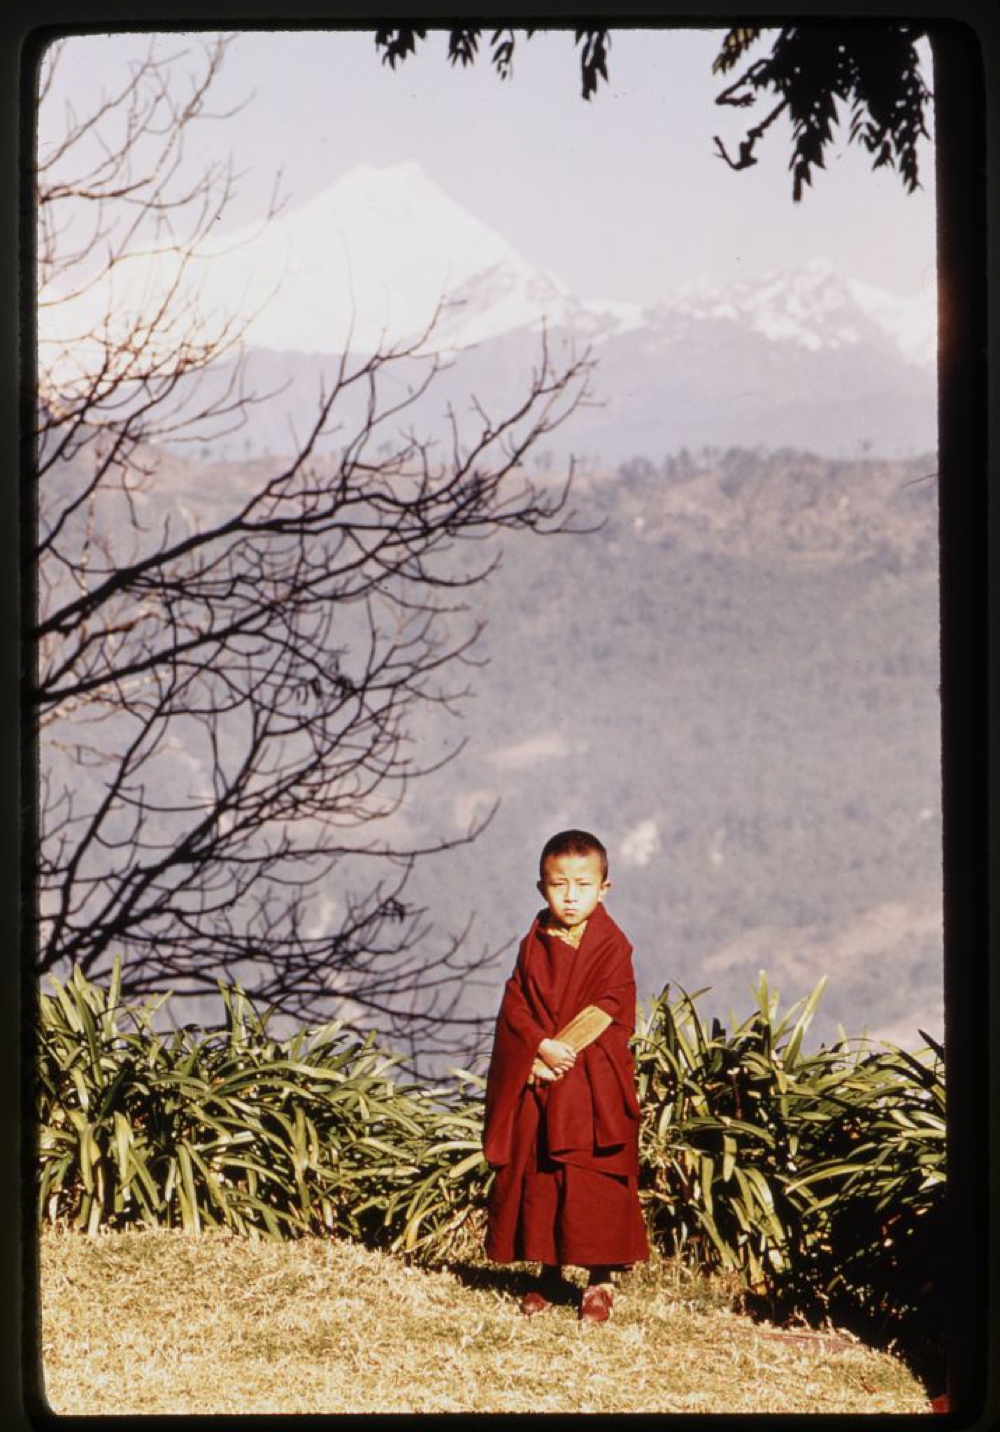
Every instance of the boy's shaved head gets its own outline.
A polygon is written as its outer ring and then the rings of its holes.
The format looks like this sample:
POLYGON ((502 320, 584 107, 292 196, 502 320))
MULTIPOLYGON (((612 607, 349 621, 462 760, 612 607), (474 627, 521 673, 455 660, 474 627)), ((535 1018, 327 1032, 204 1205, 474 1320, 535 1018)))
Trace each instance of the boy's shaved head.
POLYGON ((569 829, 557 833, 547 841, 541 853, 539 865, 540 876, 544 878, 546 861, 551 857, 558 857, 566 855, 583 855, 594 854, 598 856, 601 868, 602 880, 607 880, 608 870, 608 858, 606 849, 600 840, 589 832, 577 829, 569 829))

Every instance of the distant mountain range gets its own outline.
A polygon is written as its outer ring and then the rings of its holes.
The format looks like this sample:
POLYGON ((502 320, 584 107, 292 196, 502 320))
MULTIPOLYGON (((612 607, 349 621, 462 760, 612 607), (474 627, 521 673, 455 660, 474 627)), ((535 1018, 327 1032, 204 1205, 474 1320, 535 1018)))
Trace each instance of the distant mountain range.
POLYGON ((280 290, 253 321, 247 338, 254 347, 286 352, 339 353, 353 324, 351 348, 370 352, 382 337, 409 338, 421 332, 442 296, 449 300, 435 340, 457 349, 546 324, 601 342, 641 329, 661 330, 680 319, 724 320, 776 342, 791 342, 811 352, 872 344, 908 362, 929 368, 934 362, 934 284, 903 300, 837 273, 829 259, 818 257, 799 271, 719 287, 703 279, 650 306, 576 296, 553 272, 532 266, 505 239, 451 199, 413 161, 385 168, 359 165, 303 204, 277 217, 263 229, 246 228, 221 240, 228 261, 205 266, 205 291, 217 305, 233 310, 242 300, 252 309, 280 290))
MULTIPOLYGON (((445 409, 467 410, 473 392, 500 412, 516 402, 538 350, 543 322, 554 354, 589 345, 597 364, 592 386, 598 406, 580 409, 549 443, 549 457, 562 461, 571 452, 597 466, 704 446, 793 446, 835 457, 916 455, 936 446, 935 340, 936 310, 934 283, 902 299, 842 274, 822 255, 798 270, 725 285, 702 279, 648 305, 575 296, 556 274, 528 263, 507 240, 447 196, 415 163, 380 168, 364 164, 266 225, 225 235, 192 267, 190 302, 210 323, 235 312, 249 315, 247 385, 258 393, 285 389, 272 402, 251 408, 240 432, 203 443, 204 457, 236 459, 287 451, 313 421, 319 389, 346 348, 359 355, 422 334, 443 298, 447 300, 427 345, 456 360, 407 415, 428 438, 443 430, 445 409)), ((120 316, 148 305, 176 271, 176 255, 164 255, 160 267, 126 263, 117 275, 111 308, 120 316)), ((92 293, 78 303, 42 310, 43 335, 84 332, 108 295, 92 293)), ((202 381, 222 386, 230 374, 226 368, 202 381)))

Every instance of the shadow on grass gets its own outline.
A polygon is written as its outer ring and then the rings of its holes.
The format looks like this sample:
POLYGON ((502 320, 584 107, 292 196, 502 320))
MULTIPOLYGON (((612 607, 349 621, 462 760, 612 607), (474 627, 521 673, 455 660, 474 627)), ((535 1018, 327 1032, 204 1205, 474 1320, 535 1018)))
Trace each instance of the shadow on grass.
MULTIPOLYGON (((797 1329, 805 1336, 826 1336, 835 1340, 839 1329, 871 1351, 888 1353, 905 1365, 916 1379, 924 1385, 930 1400, 946 1392, 947 1372, 947 1351, 943 1326, 943 1311, 939 1317, 915 1314, 895 1327, 886 1317, 881 1319, 846 1300, 812 1313, 800 1311, 793 1302, 784 1303, 773 1296, 746 1292, 739 1301, 739 1310, 756 1323, 769 1323, 794 1334, 797 1329)), ((927 1299, 928 1313, 937 1306, 927 1299)))
MULTIPOLYGON (((445 1270, 464 1286, 476 1290, 489 1290, 518 1301, 529 1291, 538 1287, 539 1279, 536 1264, 497 1265, 467 1260, 455 1260, 444 1265, 445 1270)), ((579 1301, 580 1289, 565 1277, 554 1296, 549 1290, 546 1294, 553 1303, 574 1305, 579 1301)))

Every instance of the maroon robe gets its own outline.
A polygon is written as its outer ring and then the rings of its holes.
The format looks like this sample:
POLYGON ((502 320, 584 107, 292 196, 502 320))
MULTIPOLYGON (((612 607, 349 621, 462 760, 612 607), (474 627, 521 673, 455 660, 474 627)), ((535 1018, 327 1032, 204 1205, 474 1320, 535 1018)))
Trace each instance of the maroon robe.
POLYGON ((486 1160, 498 1170, 490 1200, 486 1252, 495 1261, 525 1260, 591 1266, 603 1263, 625 1265, 648 1257, 648 1246, 637 1194, 639 1112, 634 1083, 634 1062, 627 1043, 634 1030, 636 991, 630 943, 600 903, 596 905, 577 950, 544 929, 545 910, 537 916, 521 946, 501 1004, 486 1087, 484 1149, 486 1160), (608 1029, 578 1054, 574 1067, 558 1081, 530 1086, 526 1083, 539 1045, 588 1005, 596 1005, 612 1017, 608 1029))

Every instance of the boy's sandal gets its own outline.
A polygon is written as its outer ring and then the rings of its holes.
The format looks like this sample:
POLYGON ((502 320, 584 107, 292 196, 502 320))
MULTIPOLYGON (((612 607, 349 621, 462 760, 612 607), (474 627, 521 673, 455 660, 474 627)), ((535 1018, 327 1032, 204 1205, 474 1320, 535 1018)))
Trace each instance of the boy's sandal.
POLYGON ((530 1316, 547 1311, 552 1307, 552 1302, 538 1290, 532 1289, 523 1296, 519 1305, 520 1312, 526 1316, 530 1316))
POLYGON ((588 1285, 584 1290, 581 1302, 579 1317, 581 1321, 598 1322, 608 1321, 613 1303, 613 1292, 609 1286, 601 1284, 588 1285))

